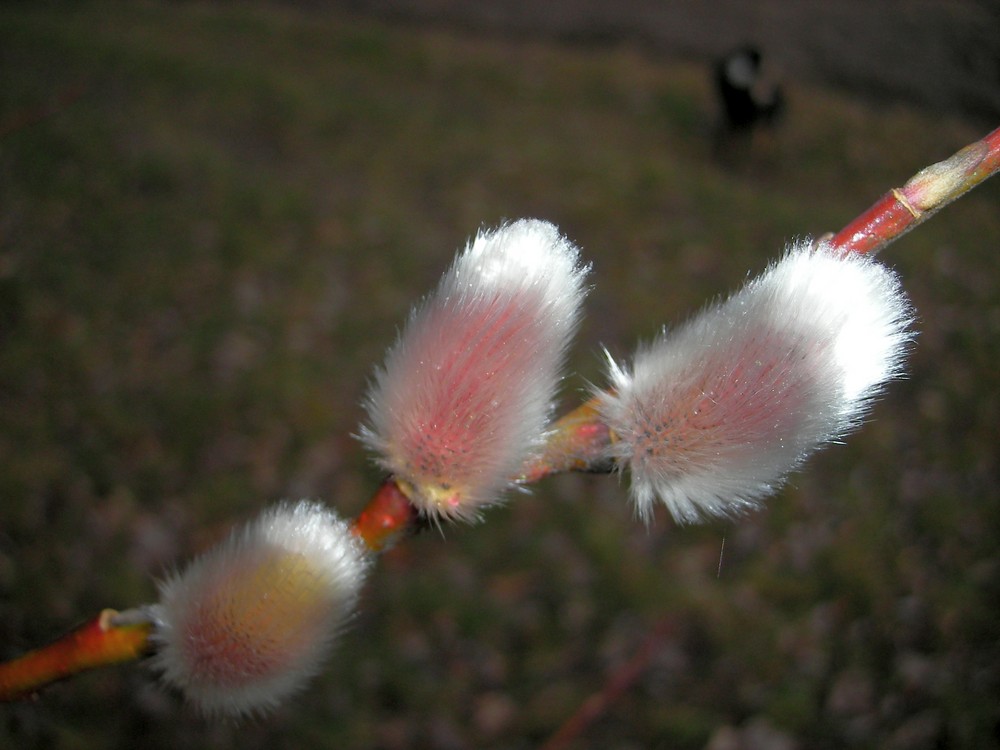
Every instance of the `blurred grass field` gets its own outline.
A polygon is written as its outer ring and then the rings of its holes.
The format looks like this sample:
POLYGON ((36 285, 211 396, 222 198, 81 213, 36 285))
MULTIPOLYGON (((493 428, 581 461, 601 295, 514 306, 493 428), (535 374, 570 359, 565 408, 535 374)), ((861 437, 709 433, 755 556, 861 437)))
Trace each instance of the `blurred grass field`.
MULTIPOLYGON (((791 237, 837 229, 895 184, 985 133, 960 119, 792 84, 787 121, 731 169, 710 159, 714 109, 706 68, 654 59, 626 46, 597 48, 480 38, 278 6, 141 3, 9 4, 0 9, 0 659, 41 644, 105 606, 123 608, 155 599, 155 581, 276 499, 315 496, 352 516, 380 479, 354 439, 366 380, 408 313, 476 228, 527 215, 554 220, 594 264, 592 291, 564 391, 567 407, 601 376, 600 345, 620 355, 761 269, 791 237)), ((240 725, 202 721, 138 666, 100 671, 54 687, 33 702, 0 706, 0 748, 534 748, 542 743, 635 652, 656 622, 671 624, 646 673, 573 748, 985 748, 1000 744, 1000 452, 997 447, 1000 418, 1000 182, 980 188, 886 251, 884 260, 898 268, 921 316, 908 379, 893 385, 862 432, 814 458, 764 510, 738 522, 677 529, 663 513, 649 530, 634 521, 624 485, 606 476, 560 476, 488 513, 484 524, 419 536, 384 557, 364 597, 362 612, 321 678, 273 717, 240 725)))

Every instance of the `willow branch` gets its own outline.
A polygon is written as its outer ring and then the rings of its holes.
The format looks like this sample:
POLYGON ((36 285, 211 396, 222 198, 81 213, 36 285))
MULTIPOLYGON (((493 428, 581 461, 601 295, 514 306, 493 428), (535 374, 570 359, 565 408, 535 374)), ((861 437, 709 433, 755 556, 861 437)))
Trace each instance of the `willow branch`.
POLYGON ((922 169, 901 187, 892 189, 834 236, 830 243, 845 252, 876 253, 994 174, 1000 169, 1000 127, 980 140, 965 147, 947 159, 922 169))
POLYGON ((149 636, 152 630, 152 623, 137 611, 122 613, 106 608, 99 615, 52 643, 27 653, 11 661, 0 664, 0 702, 11 701, 31 696, 44 686, 94 668, 135 660, 150 650, 149 636))

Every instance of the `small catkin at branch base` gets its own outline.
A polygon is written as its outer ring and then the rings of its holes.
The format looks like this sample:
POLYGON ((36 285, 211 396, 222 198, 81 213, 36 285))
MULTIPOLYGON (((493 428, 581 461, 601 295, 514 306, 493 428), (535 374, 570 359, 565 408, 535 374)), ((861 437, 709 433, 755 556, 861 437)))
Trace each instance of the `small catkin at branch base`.
POLYGON ((203 714, 236 717, 266 713, 303 687, 320 669, 331 653, 334 640, 351 616, 370 565, 371 553, 338 515, 319 503, 305 501, 276 505, 160 585, 160 601, 150 608, 157 626, 153 638, 157 648, 151 662, 165 684, 176 689, 203 714))

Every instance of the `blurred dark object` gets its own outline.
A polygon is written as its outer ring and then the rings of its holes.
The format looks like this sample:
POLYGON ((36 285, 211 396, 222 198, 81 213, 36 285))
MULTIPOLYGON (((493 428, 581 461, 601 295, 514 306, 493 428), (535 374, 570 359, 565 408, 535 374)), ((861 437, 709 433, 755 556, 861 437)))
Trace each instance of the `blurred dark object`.
POLYGON ((745 45, 716 60, 714 67, 714 84, 720 104, 720 114, 715 133, 714 152, 717 158, 727 161, 740 156, 751 149, 755 131, 773 127, 780 119, 785 109, 785 97, 777 74, 764 63, 762 54, 756 46, 745 45))
POLYGON ((732 130, 748 130, 760 125, 772 124, 784 108, 783 91, 772 73, 763 66, 761 52, 755 46, 745 46, 717 61, 715 72, 716 87, 723 107, 726 126, 732 130))

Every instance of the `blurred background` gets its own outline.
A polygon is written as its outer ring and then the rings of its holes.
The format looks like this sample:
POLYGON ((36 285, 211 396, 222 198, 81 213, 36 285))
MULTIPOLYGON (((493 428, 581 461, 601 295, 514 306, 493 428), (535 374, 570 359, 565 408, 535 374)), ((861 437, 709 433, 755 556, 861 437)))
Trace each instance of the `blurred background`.
MULTIPOLYGON (((790 238, 839 229, 887 190, 1000 124, 1000 13, 993 2, 782 3, 588 2, 471 4, 438 0, 293 3, 6 3, 0 10, 0 660, 48 641, 104 607, 126 608, 156 599, 156 581, 279 498, 319 497, 349 516, 358 512, 381 478, 354 438, 367 379, 409 312, 473 232, 509 217, 536 216, 556 222, 593 263, 592 290, 563 394, 566 409, 602 378, 601 345, 620 356, 762 269, 790 238), (764 61, 754 91, 781 93, 774 113, 739 124, 725 118, 717 81, 719 57, 749 42, 764 61)), ((648 529, 634 520, 625 485, 613 476, 557 476, 486 514, 485 523, 421 535, 382 557, 357 617, 320 679, 275 715, 238 724, 204 721, 138 666, 102 670, 50 688, 34 701, 0 706, 0 748, 537 748, 642 653, 635 681, 565 748, 980 748, 1000 746, 1000 450, 1000 209, 1000 181, 986 184, 887 250, 881 259, 898 269, 921 318, 907 379, 892 385, 863 430, 813 458, 763 510, 738 521, 677 528, 664 513, 648 529)))

